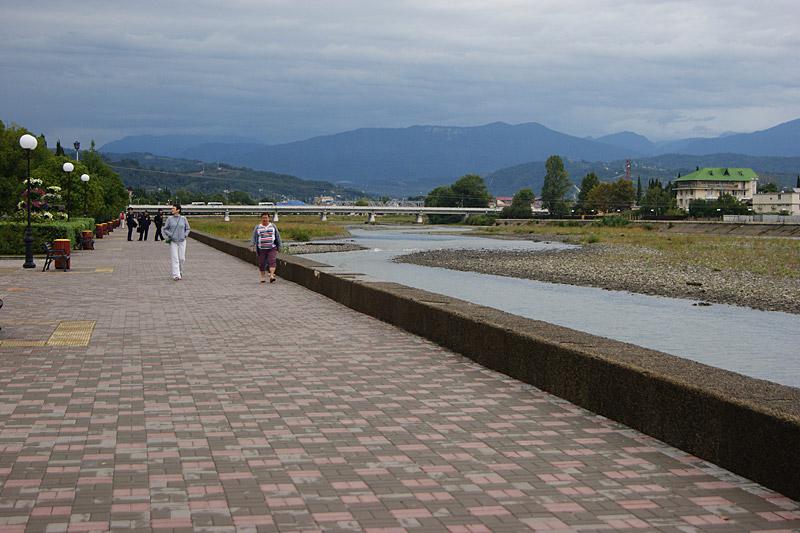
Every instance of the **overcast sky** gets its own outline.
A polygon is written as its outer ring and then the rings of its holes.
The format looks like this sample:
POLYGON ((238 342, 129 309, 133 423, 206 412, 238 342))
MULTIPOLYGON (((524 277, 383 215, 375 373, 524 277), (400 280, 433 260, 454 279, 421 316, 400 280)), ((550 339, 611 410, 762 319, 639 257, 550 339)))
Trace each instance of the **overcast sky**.
POLYGON ((34 3, 4 2, 0 10, 0 118, 46 134, 49 142, 96 139, 99 145, 126 135, 183 133, 245 137, 257 142, 277 143, 363 127, 403 127, 418 124, 468 126, 498 121, 518 123, 535 121, 563 132, 581 136, 632 130, 657 140, 763 129, 800 116, 800 0, 660 0, 408 0, 285 0, 159 0, 70 2, 43 0, 34 3))

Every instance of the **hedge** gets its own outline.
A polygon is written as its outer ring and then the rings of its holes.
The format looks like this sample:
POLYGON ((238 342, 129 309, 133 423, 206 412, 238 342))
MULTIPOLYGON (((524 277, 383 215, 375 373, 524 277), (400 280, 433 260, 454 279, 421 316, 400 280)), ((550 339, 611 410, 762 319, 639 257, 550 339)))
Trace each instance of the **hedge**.
MULTIPOLYGON (((94 219, 88 218, 75 218, 69 221, 37 222, 31 224, 33 240, 33 252, 39 255, 42 251, 42 244, 57 239, 70 239, 74 246, 82 230, 94 230, 95 224, 94 219)), ((25 253, 24 242, 24 237, 26 222, 14 221, 0 221, 0 255, 21 255, 25 253)))

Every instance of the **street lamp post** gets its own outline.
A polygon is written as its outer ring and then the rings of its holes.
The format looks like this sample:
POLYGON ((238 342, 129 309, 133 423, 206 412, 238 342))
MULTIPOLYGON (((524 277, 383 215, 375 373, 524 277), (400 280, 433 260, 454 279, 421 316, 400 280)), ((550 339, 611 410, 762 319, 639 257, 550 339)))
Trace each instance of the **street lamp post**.
POLYGON ((87 202, 88 198, 88 183, 91 177, 87 174, 83 174, 79 177, 84 184, 84 217, 88 216, 87 202))
POLYGON ((80 146, 80 142, 76 140, 75 142, 74 140, 73 146, 76 152, 76 161, 79 161, 79 154, 80 146))
POLYGON ((37 139, 33 135, 25 134, 19 140, 20 146, 26 151, 27 157, 27 194, 26 198, 27 212, 27 224, 24 236, 25 254, 25 262, 23 265, 24 268, 36 268, 33 257, 32 246, 33 240, 31 226, 31 194, 30 155, 32 151, 37 147, 38 143, 37 139))
POLYGON ((67 179, 67 198, 66 211, 67 219, 69 219, 71 208, 71 174, 74 169, 74 165, 70 162, 65 162, 62 166, 63 171, 66 173, 67 179))

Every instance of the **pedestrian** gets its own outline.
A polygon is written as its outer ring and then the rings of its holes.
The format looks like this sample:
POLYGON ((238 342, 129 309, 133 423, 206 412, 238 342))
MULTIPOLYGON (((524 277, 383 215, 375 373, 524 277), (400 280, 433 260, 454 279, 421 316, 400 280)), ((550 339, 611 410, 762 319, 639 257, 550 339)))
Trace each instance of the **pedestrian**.
POLYGON ((270 218, 269 213, 265 212, 261 214, 261 222, 255 226, 251 239, 251 244, 250 249, 258 254, 258 259, 260 280, 261 284, 266 282, 266 277, 267 265, 269 268, 269 274, 270 284, 276 281, 275 275, 277 260, 277 256, 281 243, 280 235, 276 226, 270 222, 270 218))
POLYGON ((139 241, 147 241, 149 230, 151 223, 151 219, 149 213, 145 210, 140 216, 139 224, 139 228, 140 234, 139 241))
POLYGON ((156 231, 154 239, 155 241, 164 240, 162 232, 162 227, 164 223, 163 220, 162 212, 159 208, 156 215, 153 220, 153 222, 156 228, 156 231))
POLYGON ((137 227, 137 223, 135 214, 132 208, 130 206, 127 210, 127 214, 126 223, 128 231, 127 238, 128 241, 132 241, 132 234, 133 230, 137 227))
POLYGON ((137 233, 139 234, 138 241, 142 241, 143 239, 144 221, 144 212, 139 212, 137 216, 137 233))
POLYGON ((175 281, 181 280, 184 268, 185 259, 186 239, 190 231, 190 229, 187 219, 181 215, 181 205, 175 204, 171 207, 172 216, 168 217, 164 227, 165 242, 170 246, 171 266, 171 270, 172 276, 175 281))

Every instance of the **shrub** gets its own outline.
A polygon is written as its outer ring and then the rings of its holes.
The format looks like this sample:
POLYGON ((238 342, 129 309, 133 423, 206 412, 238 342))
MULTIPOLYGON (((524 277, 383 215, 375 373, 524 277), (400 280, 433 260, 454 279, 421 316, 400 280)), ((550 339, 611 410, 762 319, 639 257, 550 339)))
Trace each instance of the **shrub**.
POLYGON ((585 237, 584 242, 587 243, 591 244, 592 243, 596 243, 600 241, 600 239, 596 234, 592 233, 585 237))
MULTIPOLYGON (((40 253, 43 243, 52 241, 56 239, 70 239, 74 245, 79 235, 82 230, 94 230, 94 219, 80 218, 67 221, 32 223, 31 227, 33 240, 33 253, 40 253)), ((13 221, 2 221, 0 225, 0 254, 7 255, 19 255, 25 252, 24 244, 25 222, 13 221)))
POLYGON ((289 240, 301 242, 307 242, 311 240, 311 235, 309 231, 305 229, 301 228, 289 228, 286 232, 289 240))

